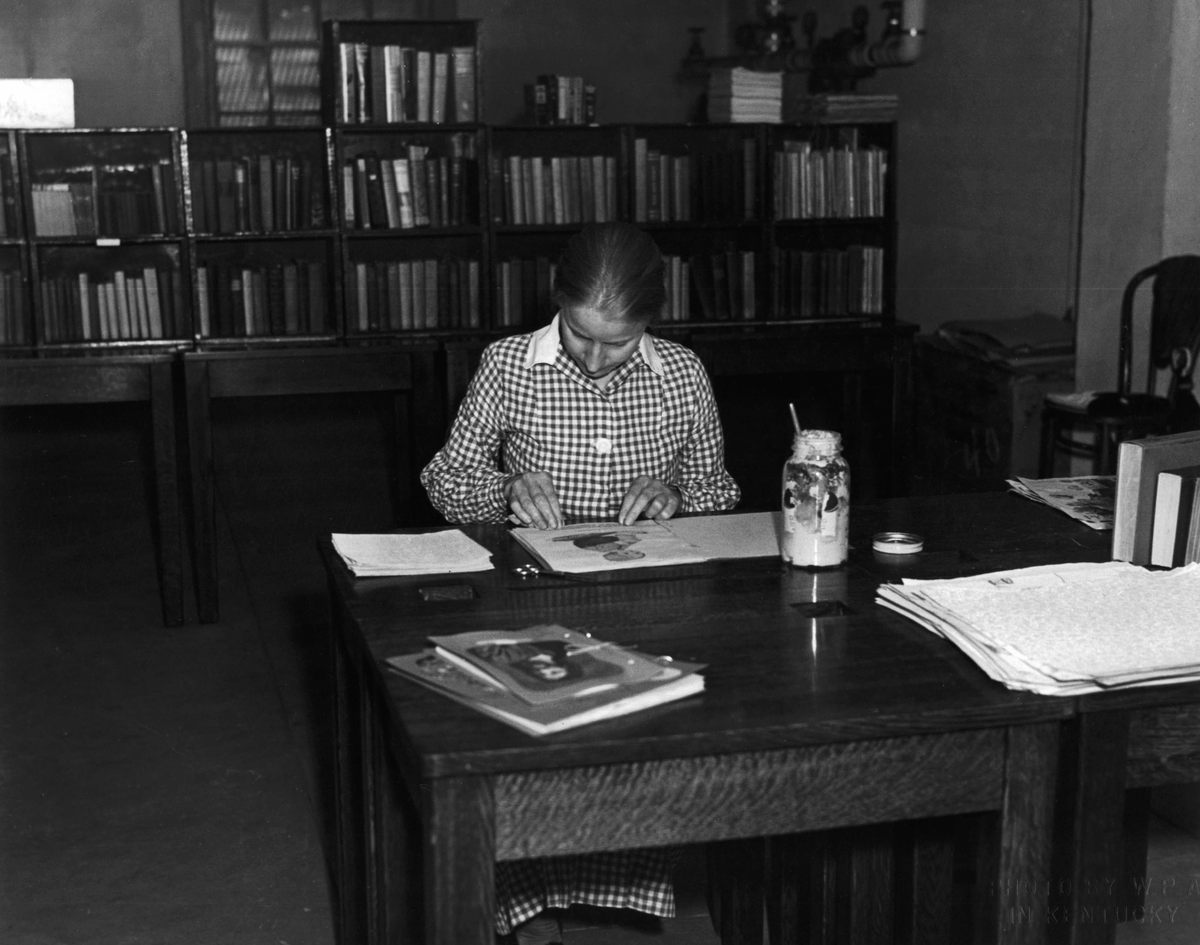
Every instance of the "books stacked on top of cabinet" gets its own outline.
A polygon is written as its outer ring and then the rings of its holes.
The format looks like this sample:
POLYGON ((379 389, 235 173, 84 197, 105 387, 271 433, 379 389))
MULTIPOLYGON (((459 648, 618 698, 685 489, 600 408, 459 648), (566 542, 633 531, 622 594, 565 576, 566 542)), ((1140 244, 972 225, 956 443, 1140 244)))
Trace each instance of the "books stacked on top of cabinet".
POLYGON ((710 73, 708 87, 708 117, 710 122, 752 122, 777 123, 781 122, 782 106, 783 72, 761 72, 739 67, 714 70, 710 73))
POLYGON ((546 624, 513 631, 479 631, 430 638, 431 649, 387 659, 388 666, 405 677, 530 734, 542 735, 636 712, 703 691, 702 664, 647 655, 556 624, 546 624))
POLYGON ((1197 500, 1197 475, 1200 471, 1200 434, 1200 430, 1126 441, 1119 445, 1112 554, 1116 560, 1169 567, 1200 561, 1200 504, 1197 500))
POLYGON ((961 578, 926 581, 906 579, 900 584, 883 584, 877 590, 877 602, 904 615, 954 643, 989 676, 1009 688, 1049 695, 1072 695, 1121 688, 1200 680, 1200 589, 1200 564, 1165 571, 1152 571, 1125 562, 1049 565, 961 578))
POLYGON ((807 94, 807 75, 797 73, 785 76, 783 113, 785 121, 795 123, 820 121, 829 122, 882 122, 895 120, 898 112, 898 95, 890 93, 869 94, 847 93, 827 93, 812 95, 807 94))

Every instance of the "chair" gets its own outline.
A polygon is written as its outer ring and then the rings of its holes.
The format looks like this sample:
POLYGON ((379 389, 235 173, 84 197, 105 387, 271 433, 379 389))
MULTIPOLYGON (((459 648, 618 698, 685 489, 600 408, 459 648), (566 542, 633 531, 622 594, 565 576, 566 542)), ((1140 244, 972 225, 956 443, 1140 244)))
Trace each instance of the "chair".
POLYGON ((1119 327, 1118 389, 1085 395, 1048 394, 1044 400, 1039 476, 1053 476, 1058 453, 1091 458, 1093 475, 1107 475, 1115 472, 1118 443, 1125 440, 1200 427, 1200 411, 1192 394, 1192 374, 1200 344, 1200 255, 1181 255, 1166 258, 1137 272, 1128 283, 1122 296, 1119 327), (1152 279, 1152 299, 1148 374, 1145 392, 1132 392, 1133 304, 1138 288, 1152 279), (1154 394, 1156 373, 1169 368, 1170 378, 1166 394, 1154 394))

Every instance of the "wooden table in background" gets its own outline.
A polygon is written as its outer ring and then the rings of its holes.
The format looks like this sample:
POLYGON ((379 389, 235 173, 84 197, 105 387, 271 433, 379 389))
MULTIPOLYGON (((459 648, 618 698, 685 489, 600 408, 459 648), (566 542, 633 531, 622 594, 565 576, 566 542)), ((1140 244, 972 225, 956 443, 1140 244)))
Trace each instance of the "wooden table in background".
POLYGON ((1012 494, 904 499, 854 511, 851 563, 839 570, 813 573, 785 568, 774 558, 598 575, 597 580, 519 579, 511 569, 529 559, 499 526, 466 529, 495 552, 496 570, 469 575, 353 580, 327 542, 322 543, 332 594, 336 720, 339 941, 492 945, 494 861, 652 845, 729 842, 732 850, 753 850, 754 837, 775 837, 773 877, 750 875, 721 917, 725 943, 760 940, 762 907, 745 893, 768 889, 779 941, 818 921, 820 934, 850 941, 1043 941, 1059 931, 1046 923, 1054 856, 1052 829, 1061 735, 1072 724, 1075 702, 1008 691, 987 678, 952 645, 872 602, 877 583, 902 577, 948 576, 1066 560, 1103 560, 1108 537, 1012 494), (381 670, 385 657, 420 649, 430 634, 534 624, 556 621, 610 640, 708 664, 704 695, 538 740, 381 670), (849 844, 849 866, 802 876, 789 870, 800 844, 835 828, 933 824, 909 833, 910 844, 849 844), (940 818, 964 813, 985 829, 973 849, 978 868, 965 913, 954 880, 954 848, 940 818), (910 559, 876 555, 868 537, 879 529, 916 529, 926 536, 925 552, 910 559), (467 584, 475 595, 467 601, 425 601, 420 587, 467 584), (858 885, 892 874, 917 877, 909 884, 874 883, 881 895, 861 896, 858 885), (840 898, 854 909, 829 909, 840 898))

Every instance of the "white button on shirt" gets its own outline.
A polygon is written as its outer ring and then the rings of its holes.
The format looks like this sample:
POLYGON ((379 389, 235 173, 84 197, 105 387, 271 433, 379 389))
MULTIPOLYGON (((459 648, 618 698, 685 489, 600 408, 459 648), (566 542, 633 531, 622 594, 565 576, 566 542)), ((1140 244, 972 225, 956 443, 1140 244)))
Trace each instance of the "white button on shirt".
POLYGON ((593 446, 597 453, 604 455, 609 454, 613 448, 613 443, 611 439, 605 436, 601 436, 594 439, 593 446))

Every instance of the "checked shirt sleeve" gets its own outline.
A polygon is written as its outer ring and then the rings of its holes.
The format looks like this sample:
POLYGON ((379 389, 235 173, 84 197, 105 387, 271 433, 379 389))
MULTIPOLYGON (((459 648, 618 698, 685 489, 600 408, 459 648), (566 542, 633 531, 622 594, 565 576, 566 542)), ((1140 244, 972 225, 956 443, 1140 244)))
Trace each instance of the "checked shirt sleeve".
POLYGON ((420 477, 434 507, 451 523, 500 522, 505 520, 507 509, 501 489, 508 476, 499 469, 498 460, 502 436, 501 422, 503 395, 502 368, 489 348, 484 354, 459 409, 446 444, 425 467, 420 477))
POLYGON ((695 399, 695 410, 691 432, 680 456, 678 480, 675 484, 682 496, 682 512, 706 512, 727 510, 734 507, 740 499, 740 488, 725 468, 723 432, 709 378, 697 360, 693 365, 692 385, 695 399))

